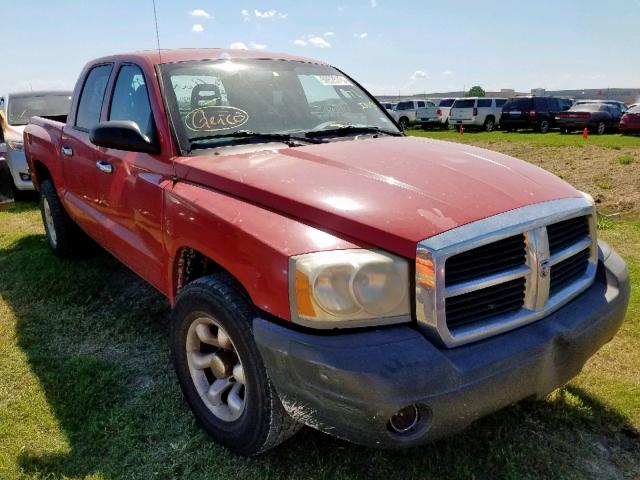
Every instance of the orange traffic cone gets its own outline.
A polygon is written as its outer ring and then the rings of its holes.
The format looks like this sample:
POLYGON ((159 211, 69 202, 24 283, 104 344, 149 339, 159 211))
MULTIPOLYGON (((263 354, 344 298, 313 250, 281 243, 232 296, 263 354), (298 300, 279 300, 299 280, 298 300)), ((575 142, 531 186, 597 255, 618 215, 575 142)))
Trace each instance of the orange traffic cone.
POLYGON ((461 135, 464 135, 464 127, 462 124, 460 127, 460 131, 459 129, 461 135))
POLYGON ((583 133, 583 140, 587 140, 588 138, 588 129, 586 128, 584 128, 583 133))

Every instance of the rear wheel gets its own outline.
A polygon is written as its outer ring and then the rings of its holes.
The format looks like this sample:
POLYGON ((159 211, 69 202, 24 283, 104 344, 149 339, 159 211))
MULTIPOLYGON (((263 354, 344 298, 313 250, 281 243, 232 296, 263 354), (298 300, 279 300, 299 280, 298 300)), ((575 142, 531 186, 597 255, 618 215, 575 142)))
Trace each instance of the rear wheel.
POLYGON ((495 121, 493 117, 487 117, 484 123, 484 130, 488 132, 490 132, 494 130, 495 128, 495 121))
POLYGON ((605 133, 606 129, 606 125, 604 121, 600 121, 597 125, 595 131, 596 134, 601 135, 605 133))
POLYGON ((538 131, 541 133, 547 133, 549 130, 549 121, 545 119, 544 119, 540 121, 538 127, 538 131))
POLYGON ((45 230, 46 237, 50 247, 55 254, 60 257, 71 257, 80 250, 82 233, 64 209, 51 180, 45 180, 40 185, 40 206, 41 214, 45 230))
POLYGON ((232 278, 226 274, 216 274, 198 279, 185 287, 178 297, 172 316, 171 333, 172 358, 182 391, 196 418, 211 437, 234 452, 244 455, 255 455, 274 447, 296 432, 301 426, 286 413, 269 379, 252 334, 252 322, 257 314, 250 301, 232 278))

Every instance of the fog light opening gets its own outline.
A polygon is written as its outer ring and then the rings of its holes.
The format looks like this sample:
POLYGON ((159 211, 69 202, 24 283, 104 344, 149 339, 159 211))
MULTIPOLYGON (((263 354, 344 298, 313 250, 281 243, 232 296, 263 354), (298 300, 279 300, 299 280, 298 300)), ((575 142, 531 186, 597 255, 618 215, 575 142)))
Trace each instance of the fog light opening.
POLYGON ((389 424, 388 426, 391 431, 397 433, 406 433, 411 431, 418 423, 420 419, 419 411, 417 405, 411 405, 404 407, 394 414, 389 420, 389 424))
POLYGON ((20 171, 19 175, 22 181, 30 181, 31 179, 31 175, 27 173, 21 172, 20 171))

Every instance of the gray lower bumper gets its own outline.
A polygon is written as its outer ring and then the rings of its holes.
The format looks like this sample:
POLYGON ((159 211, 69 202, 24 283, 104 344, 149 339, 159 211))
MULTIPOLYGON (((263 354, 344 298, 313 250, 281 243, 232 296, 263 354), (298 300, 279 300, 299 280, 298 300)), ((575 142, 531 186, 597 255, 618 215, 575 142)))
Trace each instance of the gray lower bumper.
POLYGON ((468 345, 452 349, 437 348, 411 326, 399 326, 363 332, 322 335, 303 333, 260 319, 254 320, 254 334, 269 374, 287 411, 299 421, 333 435, 368 446, 401 447, 424 443, 461 430, 477 418, 528 397, 543 397, 578 374, 585 362, 617 332, 624 318, 631 289, 625 263, 616 253, 605 247, 600 259, 596 280, 592 287, 561 309, 541 320, 519 329, 468 345), (415 428, 404 434, 392 433, 388 428, 388 419, 401 408, 413 404, 419 405, 420 421, 415 428))

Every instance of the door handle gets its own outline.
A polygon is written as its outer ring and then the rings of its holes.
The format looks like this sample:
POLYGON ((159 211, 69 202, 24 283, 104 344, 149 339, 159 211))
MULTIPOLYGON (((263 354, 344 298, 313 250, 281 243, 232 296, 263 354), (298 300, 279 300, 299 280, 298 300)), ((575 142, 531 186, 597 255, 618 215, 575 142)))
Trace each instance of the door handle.
POLYGON ((67 146, 63 146, 61 149, 61 153, 65 156, 69 157, 73 156, 73 150, 72 148, 67 146))
POLYGON ((104 161, 101 160, 96 162, 96 167, 102 172, 108 174, 112 174, 113 172, 113 167, 111 163, 104 161))

